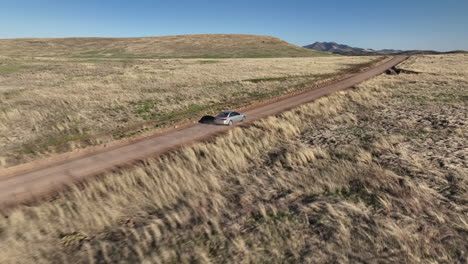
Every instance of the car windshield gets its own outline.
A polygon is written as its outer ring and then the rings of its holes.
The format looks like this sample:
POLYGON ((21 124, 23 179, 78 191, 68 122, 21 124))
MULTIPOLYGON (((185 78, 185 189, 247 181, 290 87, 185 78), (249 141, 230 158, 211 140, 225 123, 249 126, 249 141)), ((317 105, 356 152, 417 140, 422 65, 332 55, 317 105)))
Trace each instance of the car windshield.
POLYGON ((230 112, 222 112, 220 113, 219 113, 217 117, 228 117, 230 112))

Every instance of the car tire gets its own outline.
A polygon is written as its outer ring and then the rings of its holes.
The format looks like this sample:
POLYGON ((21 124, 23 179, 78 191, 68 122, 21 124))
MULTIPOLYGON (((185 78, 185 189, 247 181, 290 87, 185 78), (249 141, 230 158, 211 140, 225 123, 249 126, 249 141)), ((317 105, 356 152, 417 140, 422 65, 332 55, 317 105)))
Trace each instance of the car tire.
POLYGON ((231 126, 233 123, 231 119, 228 123, 228 126, 231 126))
POLYGON ((246 117, 244 116, 241 121, 242 122, 246 120, 246 117))

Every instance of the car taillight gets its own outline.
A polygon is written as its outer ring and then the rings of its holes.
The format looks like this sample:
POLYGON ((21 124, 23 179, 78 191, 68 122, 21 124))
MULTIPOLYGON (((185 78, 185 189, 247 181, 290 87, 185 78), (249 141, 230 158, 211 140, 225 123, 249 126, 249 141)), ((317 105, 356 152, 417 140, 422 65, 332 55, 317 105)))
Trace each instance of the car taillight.
POLYGON ((225 119, 220 119, 223 121, 228 120, 224 118, 225 119))

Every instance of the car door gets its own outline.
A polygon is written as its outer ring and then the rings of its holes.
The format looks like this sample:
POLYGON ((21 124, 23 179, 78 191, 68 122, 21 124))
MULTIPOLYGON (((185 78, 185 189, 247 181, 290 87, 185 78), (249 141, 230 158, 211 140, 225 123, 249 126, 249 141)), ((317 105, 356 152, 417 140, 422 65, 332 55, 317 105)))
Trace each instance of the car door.
POLYGON ((233 121, 231 122, 233 123, 237 122, 235 121, 235 117, 234 112, 230 112, 228 117, 229 121, 233 121))
POLYGON ((240 122, 241 120, 241 115, 239 113, 235 112, 232 113, 233 118, 233 122, 240 122))

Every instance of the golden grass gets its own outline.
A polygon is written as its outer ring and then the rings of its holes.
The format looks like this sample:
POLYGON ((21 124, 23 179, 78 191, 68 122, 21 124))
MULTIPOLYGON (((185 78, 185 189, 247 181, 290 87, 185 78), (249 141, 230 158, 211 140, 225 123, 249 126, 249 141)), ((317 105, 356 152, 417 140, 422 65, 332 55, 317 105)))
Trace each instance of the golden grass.
POLYGON ((376 57, 327 57, 305 58, 249 59, 228 59, 206 60, 195 59, 133 60, 92 60, 57 58, 24 58, 0 57, 0 167, 9 166, 43 156, 109 141, 126 135, 129 129, 137 130, 150 121, 146 128, 163 127, 168 126, 177 121, 197 117, 223 109, 248 105, 250 101, 261 100, 315 86, 340 76, 350 69, 372 61, 376 57))
POLYGON ((200 34, 196 35, 186 35, 136 38, 61 38, 9 39, 0 39, 0 55, 27 56, 57 56, 95 58, 157 58, 178 57, 217 58, 248 58, 271 57, 302 57, 329 56, 329 54, 303 48, 273 37, 268 36, 233 34, 200 34))
POLYGON ((235 128, 225 136, 146 161, 136 167, 107 175, 61 194, 54 200, 17 208, 0 220, 0 263, 285 263, 361 262, 372 263, 467 263, 468 206, 468 167, 466 163, 467 119, 468 56, 415 56, 399 67, 424 70, 422 74, 382 75, 359 85, 358 89, 342 92, 258 122, 247 128, 235 128), (461 96, 452 98, 458 92, 461 96))

